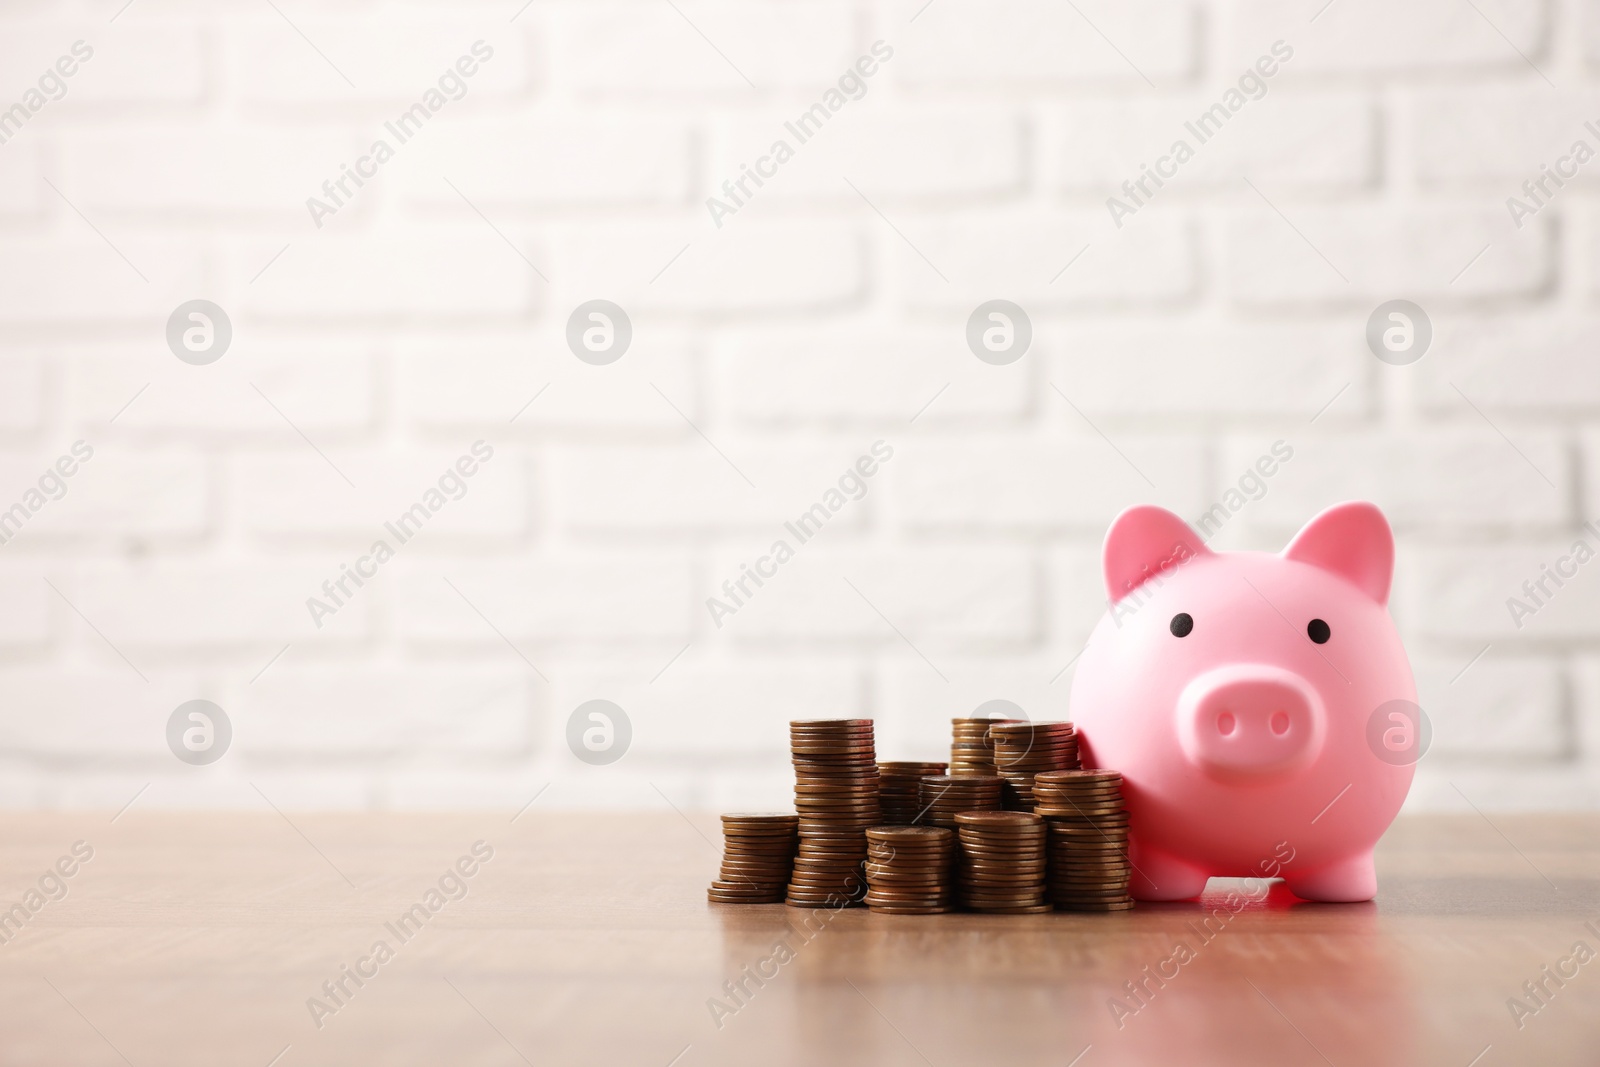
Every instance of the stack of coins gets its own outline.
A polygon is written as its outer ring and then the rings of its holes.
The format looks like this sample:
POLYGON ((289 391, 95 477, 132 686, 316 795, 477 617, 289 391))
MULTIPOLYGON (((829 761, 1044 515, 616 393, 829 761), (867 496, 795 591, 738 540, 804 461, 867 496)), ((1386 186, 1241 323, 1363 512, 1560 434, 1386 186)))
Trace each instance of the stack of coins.
POLYGON ((995 771, 992 742, 989 734, 990 728, 995 723, 1016 721, 1007 719, 969 718, 952 718, 952 743, 949 773, 953 775, 993 775, 995 771))
POLYGON ((1129 816, 1122 806, 1121 777, 1116 771, 1080 770, 1040 773, 1034 780, 1035 811, 1050 823, 1050 853, 1049 876, 1051 899, 1062 910, 1105 912, 1130 909, 1134 902, 1127 892, 1131 869, 1127 856, 1129 816))
POLYGON ((792 757, 796 775, 796 805, 800 840, 786 901, 793 906, 838 906, 861 898, 865 888, 861 869, 867 851, 865 829, 882 823, 872 719, 837 720, 799 720, 790 723, 792 757))
POLYGON ((880 781, 879 790, 884 825, 909 826, 917 822, 921 812, 920 779, 925 776, 945 774, 947 764, 940 762, 893 762, 879 761, 878 766, 880 781))
POLYGON ((1051 906, 1046 900, 1046 824, 1042 818, 1032 813, 1009 811, 968 811, 955 816, 960 841, 959 878, 961 905, 977 911, 1000 914, 1031 914, 1051 911, 1051 906))
POLYGON ((1036 774, 1045 771, 1077 769, 1079 765, 1075 730, 1071 722, 1016 722, 996 723, 990 729, 996 770, 1006 781, 1003 796, 1004 807, 1012 810, 1033 811, 1033 782, 1036 774))
POLYGON ((968 775, 931 775, 921 779, 920 802, 923 813, 921 824, 955 828, 957 813, 972 811, 999 810, 1001 806, 1001 788, 1003 781, 997 776, 968 775))
POLYGON ((708 888, 708 900, 721 903, 783 903, 797 847, 798 815, 779 813, 736 813, 721 816, 725 844, 720 876, 708 888))
POLYGON ((866 830, 869 846, 866 868, 868 887, 865 901, 873 911, 894 914, 936 914, 952 910, 954 896, 952 870, 955 836, 950 829, 916 826, 885 826, 866 830))

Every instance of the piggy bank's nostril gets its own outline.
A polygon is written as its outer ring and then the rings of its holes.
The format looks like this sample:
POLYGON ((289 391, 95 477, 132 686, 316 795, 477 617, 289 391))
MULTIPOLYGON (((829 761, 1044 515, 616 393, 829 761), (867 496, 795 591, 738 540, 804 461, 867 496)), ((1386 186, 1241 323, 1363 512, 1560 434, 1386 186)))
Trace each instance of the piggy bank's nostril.
POLYGON ((1275 735, 1281 736, 1287 733, 1290 725, 1290 719, 1287 713, 1281 710, 1274 713, 1270 720, 1270 728, 1275 735))
POLYGON ((1225 711, 1218 716, 1217 722, 1217 726, 1219 733, 1225 736, 1231 735, 1234 731, 1236 724, 1235 717, 1229 712, 1225 711))

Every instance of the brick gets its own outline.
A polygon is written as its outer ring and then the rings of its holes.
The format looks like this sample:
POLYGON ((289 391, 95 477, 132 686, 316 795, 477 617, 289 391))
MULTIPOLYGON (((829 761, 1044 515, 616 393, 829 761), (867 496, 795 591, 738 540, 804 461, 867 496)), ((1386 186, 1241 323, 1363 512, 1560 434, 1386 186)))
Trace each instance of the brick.
POLYGON ((1098 543, 1091 543, 1051 549, 1046 556, 1046 578, 1049 597, 1046 608, 1051 647, 1040 666, 1045 670, 1048 698, 1059 706, 1070 690, 1076 660, 1109 607, 1103 574, 1102 552, 1098 543))
POLYGON ((656 326, 636 331, 622 360, 600 367, 579 361, 566 347, 565 326, 569 310, 562 308, 525 335, 495 334, 476 337, 465 346, 460 335, 412 336, 399 341, 398 408, 414 424, 431 428, 474 428, 492 433, 495 440, 548 430, 634 428, 681 433, 688 431, 684 418, 699 419, 701 410, 693 351, 688 336, 656 326), (530 352, 549 352, 549 358, 530 359, 530 352))
POLYGON ((510 655, 496 629, 514 642, 541 643, 646 640, 687 641, 692 599, 688 558, 674 554, 646 552, 561 552, 491 564, 480 562, 441 563, 412 561, 403 564, 395 611, 397 630, 409 642, 483 645, 510 655))
POLYGON ((203 291, 202 266, 197 247, 127 235, 120 226, 99 227, 114 248, 98 237, 63 203, 54 205, 65 219, 69 236, 50 238, 12 238, 0 243, 0 321, 15 322, 110 320, 138 320, 160 326, 175 306, 203 291))
POLYGON ((866 112, 842 112, 803 142, 793 129, 806 107, 800 105, 729 120, 717 131, 704 195, 729 199, 721 183, 737 181, 747 168, 777 169, 777 174, 758 187, 748 182, 745 187, 763 202, 796 198, 827 199, 854 205, 860 202, 845 178, 874 200, 888 203, 1003 195, 1020 192, 1026 179, 1022 116, 1010 109, 964 106, 898 106, 866 112), (784 142, 795 156, 780 165, 763 161, 778 140, 784 142))
POLYGON ((1025 212, 943 214, 937 218, 903 213, 889 216, 911 245, 874 217, 872 231, 894 265, 894 275, 907 303, 915 307, 955 307, 967 312, 999 294, 1028 310, 1095 303, 1138 304, 1181 301, 1193 295, 1197 284, 1192 233, 1182 220, 1172 216, 1144 218, 1120 231, 1113 230, 1104 211, 1080 212, 1063 216, 1030 210, 1025 212))
POLYGON ((56 123, 54 110, 71 111, 81 104, 180 103, 198 101, 204 89, 201 30, 192 20, 147 18, 137 15, 110 26, 103 22, 71 23, 45 19, 10 20, 0 48, 0 68, 11 72, 8 106, 63 56, 70 56, 74 42, 81 40, 94 52, 87 60, 79 60, 75 73, 65 79, 66 93, 59 101, 47 103, 28 123, 56 123))
POLYGON ((319 104, 381 101, 408 104, 420 101, 427 90, 440 88, 449 98, 438 114, 453 117, 485 98, 503 97, 523 91, 530 77, 527 43, 519 30, 488 29, 464 10, 459 18, 413 17, 397 11, 380 20, 358 15, 325 14, 287 3, 282 11, 293 24, 273 13, 231 20, 225 33, 229 68, 237 72, 238 91, 246 102, 261 104, 319 104), (465 84, 464 95, 452 85, 439 86, 440 79, 481 38, 494 53, 477 64, 473 76, 457 79, 465 84))
POLYGON ((40 214, 44 205, 44 196, 50 195, 41 180, 41 167, 36 139, 28 136, 17 136, 5 142, 0 155, 0 216, 25 217, 40 214))
POLYGON ((0 646, 43 646, 52 638, 51 612, 64 607, 41 578, 36 566, 19 565, 20 554, 17 547, 0 546, 0 551, 10 555, 13 567, 0 572, 0 595, 7 607, 6 612, 0 614, 0 646))
POLYGON ((1004 0, 992 3, 961 0, 929 7, 905 35, 891 64, 895 78, 916 87, 974 86, 1047 87, 1093 83, 1142 87, 1146 78, 1160 83, 1186 79, 1194 75, 1199 48, 1197 11, 1191 4, 1167 5, 1145 2, 1122 4, 1090 2, 1077 5, 1081 12, 1039 0, 1004 0))
MULTIPOLYGON (((1269 494, 1250 510, 1250 523, 1292 530, 1332 502, 1349 499, 1369 500, 1382 508, 1392 524, 1403 529, 1457 529, 1550 530, 1570 520, 1569 495, 1559 487, 1571 484, 1570 460, 1559 439, 1551 433, 1508 427, 1515 449, 1488 426, 1480 430, 1433 429, 1426 432, 1365 433, 1334 438, 1303 433, 1293 441, 1294 457, 1271 482, 1269 494)), ((1223 468, 1244 470, 1260 453, 1257 443, 1228 448, 1223 468)))
MULTIPOLYGON (((178 648, 212 649, 247 646, 275 651, 289 641, 304 646, 365 638, 370 628, 371 589, 345 604, 318 630, 305 603, 308 597, 320 596, 323 581, 339 576, 338 560, 331 557, 285 561, 256 559, 237 563, 205 561, 118 565, 92 564, 56 583, 82 613, 117 648, 159 650, 178 648)), ((96 634, 74 616, 75 641, 114 662, 114 657, 96 634)))
POLYGON ((251 756, 344 756, 362 759, 425 752, 432 758, 451 758, 469 754, 503 756, 528 751, 532 710, 536 708, 527 671, 495 666, 457 665, 434 667, 379 668, 345 665, 326 666, 279 663, 251 684, 238 686, 230 705, 238 731, 247 735, 251 756))
POLYGON ((509 539, 525 530, 529 513, 524 462, 511 448, 485 441, 494 454, 486 461, 470 449, 475 442, 464 439, 456 448, 339 450, 334 461, 354 488, 311 449, 242 455, 232 464, 230 482, 235 489, 241 522, 247 530, 276 542, 335 536, 364 549, 380 540, 399 552, 402 545, 437 546, 458 543, 457 539, 509 539), (474 474, 463 478, 455 465, 465 456, 474 474), (425 498, 430 491, 437 492, 444 503, 435 511, 425 498), (412 509, 420 503, 429 514, 421 520, 412 509))
MULTIPOLYGON (((738 641, 871 642, 890 655, 920 658, 906 639, 925 653, 1006 649, 1028 644, 1038 639, 1037 567, 1027 552, 1001 549, 911 549, 888 552, 808 546, 788 538, 795 553, 759 590, 747 584, 753 595, 730 616, 722 616, 720 632, 738 641)), ((751 553, 721 552, 714 558, 704 595, 727 599, 720 580, 739 577, 743 562, 759 563, 751 553)), ((696 608, 710 618, 710 611, 702 597, 696 608)))
POLYGON ((880 758, 947 762, 950 758, 951 718, 973 716, 979 707, 992 701, 1007 700, 1022 709, 1022 714, 1035 721, 1065 719, 1070 674, 1051 686, 1050 680, 1070 657, 1070 653, 1056 657, 1037 654, 1022 656, 1000 654, 978 659, 948 658, 938 663, 950 681, 942 681, 919 660, 886 664, 877 672, 884 707, 877 717, 875 731, 880 758))
POLYGON ((27 355, 9 355, 0 357, 0 432, 19 433, 39 428, 44 416, 45 369, 41 359, 27 355))
POLYGON ((1270 188, 1260 189, 1283 214, 1266 207, 1242 209, 1226 221, 1224 281, 1227 292, 1241 305, 1295 304, 1330 301, 1376 303, 1403 295, 1426 306, 1428 300, 1459 303, 1488 296, 1533 295, 1550 283, 1553 256, 1544 219, 1532 221, 1520 232, 1514 231, 1503 208, 1483 209, 1411 206, 1400 208, 1315 207, 1286 200, 1270 188))
POLYGON ((1203 141, 1187 127, 1219 100, 1217 96, 1188 95, 1158 100, 1075 101, 1061 109, 1061 119, 1054 127, 1054 181, 1065 192, 1118 197, 1133 205, 1121 185, 1140 179, 1146 166, 1153 168, 1181 140, 1194 153, 1160 189, 1149 183, 1158 204, 1181 196, 1237 187, 1242 174, 1277 187, 1302 191, 1346 192, 1372 186, 1378 180, 1377 130, 1373 105, 1360 95, 1308 94, 1282 90, 1274 79, 1265 81, 1267 96, 1251 100, 1237 116, 1203 141))
MULTIPOLYGON (((977 437, 908 446, 892 473, 892 502, 901 522, 909 529, 956 529, 1015 532, 1074 531, 1098 539, 1118 512, 1137 503, 1156 503, 1184 514, 1195 514, 1203 504, 1204 465, 1200 450, 1181 439, 1111 435, 1126 459, 1085 425, 1076 439, 1037 440, 1026 437, 977 437)), ((1050 419, 1083 420, 1057 401, 1050 409, 1050 419)))
POLYGON ((1591 430, 1580 434, 1582 480, 1580 490, 1579 519, 1584 520, 1600 518, 1600 472, 1596 468, 1597 457, 1600 457, 1600 433, 1591 430))
POLYGON ((1344 418, 1367 412, 1371 404, 1367 379, 1374 360, 1360 337, 1352 335, 1347 322, 1330 321, 1318 324, 1214 327, 1187 323, 1156 328, 1123 324, 1096 329, 1073 329, 1060 339, 1052 355, 1051 380, 1079 407, 1090 414, 1167 419, 1175 415, 1224 420, 1240 416, 1298 416, 1308 421, 1338 396, 1336 413, 1344 418))
POLYGON ((998 368, 975 359, 959 330, 885 330, 873 323, 843 323, 823 327, 738 331, 721 335, 715 346, 715 380, 724 384, 716 405, 736 419, 750 424, 822 422, 908 425, 914 417, 918 426, 973 419, 1016 419, 1029 408, 1030 376, 1026 367, 998 368))
POLYGON ((9 508, 25 499, 28 490, 36 490, 44 499, 14 538, 15 549, 38 550, 60 537, 106 539, 118 536, 194 536, 206 531, 209 521, 210 486, 204 458, 176 449, 129 451, 84 441, 94 452, 89 460, 80 460, 69 441, 24 457, 7 456, 0 464, 0 507, 9 508), (69 458, 76 471, 64 479, 55 466, 63 455, 69 458))
POLYGON ((323 197, 322 182, 340 177, 340 165, 352 163, 369 145, 355 134, 258 129, 238 132, 203 130, 190 127, 142 128, 137 132, 77 135, 65 142, 62 190, 91 218, 123 213, 185 212, 196 213, 245 213, 274 216, 305 223, 310 217, 305 201, 310 196, 323 197))
POLYGON ((759 312, 815 310, 838 306, 861 295, 866 283, 863 240, 855 227, 829 220, 769 222, 755 219, 727 218, 721 231, 700 216, 693 226, 642 223, 628 227, 598 226, 563 239, 557 272, 573 306, 600 293, 627 309, 640 308, 634 328, 646 322, 644 312, 678 315, 696 312, 759 312))
MULTIPOLYGON (((371 342, 358 338, 343 345, 316 340, 261 339, 251 324, 234 319, 234 338, 229 352, 212 365, 186 365, 161 348, 154 363, 97 348, 80 349, 71 376, 75 413, 93 427, 97 437, 112 433, 169 433, 175 431, 265 435, 296 447, 305 447, 284 416, 321 445, 332 430, 351 431, 371 426, 376 416, 376 380, 371 342), (117 419, 111 430, 105 427, 113 416, 117 419)), ((147 330, 163 329, 165 323, 150 323, 147 330)))
POLYGON ((1452 658, 1430 653, 1413 659, 1419 701, 1433 728, 1432 744, 1425 757, 1478 756, 1500 761, 1510 758, 1564 758, 1571 753, 1572 743, 1563 711, 1564 687, 1560 665, 1553 659, 1524 657, 1500 658, 1492 652, 1466 667, 1475 651, 1467 650, 1452 658))
POLYGON ((1282 70, 1289 77, 1323 73, 1372 72, 1425 75, 1438 71, 1499 70, 1537 80, 1523 55, 1538 64, 1545 58, 1548 29, 1546 4, 1488 0, 1476 10, 1443 0, 1420 0, 1399 11, 1382 0, 1359 0, 1348 5, 1341 0, 1320 13, 1292 0, 1245 0, 1233 12, 1223 69, 1249 64, 1276 39, 1284 39, 1295 51, 1282 70))
MULTIPOLYGON (((161 758, 177 764, 167 748, 165 734, 167 719, 180 704, 201 695, 192 678, 155 674, 147 684, 125 668, 13 664, 0 671, 0 680, 15 697, 0 714, 0 731, 9 752, 53 759, 82 760, 108 756, 161 758)), ((134 792, 136 785, 118 803, 119 808, 134 792)), ((43 582, 35 582, 42 589, 48 590, 43 582)))
POLYGON ((1433 353, 1414 365, 1417 405, 1428 412, 1444 412, 1460 418, 1481 419, 1471 406, 1487 412, 1509 412, 1536 418, 1548 411, 1586 413, 1600 406, 1600 383, 1591 372, 1593 330, 1600 329, 1600 321, 1584 317, 1567 317, 1551 313, 1532 315, 1509 312, 1495 317, 1445 318, 1434 323, 1433 353))
POLYGON ((1585 655, 1578 658, 1573 666, 1573 697, 1574 715, 1573 730, 1575 747, 1582 764, 1591 770, 1600 760, 1600 660, 1591 655, 1585 655))
POLYGON ((563 5, 550 13, 554 81, 583 94, 655 96, 661 94, 749 93, 748 78, 760 90, 800 87, 820 97, 822 86, 838 77, 868 49, 857 33, 852 6, 836 2, 806 2, 753 7, 747 4, 690 0, 672 6, 602 0, 578 5, 563 5))
MULTIPOLYGON (((1554 92, 1540 82, 1527 88, 1496 87, 1492 90, 1454 87, 1447 93, 1435 91, 1420 95, 1410 106, 1411 155, 1419 182, 1435 186, 1491 185, 1504 196, 1524 197, 1522 181, 1540 178, 1541 165, 1553 166, 1581 138, 1592 151, 1600 148, 1600 139, 1584 128, 1584 122, 1600 120, 1600 94, 1589 92, 1554 92)), ((1578 171, 1577 183, 1591 186, 1597 175, 1591 167, 1578 171)), ((1558 203, 1565 195, 1552 183, 1547 186, 1558 203)))
POLYGON ((579 705, 591 699, 611 699, 627 712, 634 732, 628 760, 676 760, 702 765, 731 757, 768 757, 782 763, 788 752, 788 722, 794 718, 857 717, 868 714, 862 676, 850 663, 830 660, 801 664, 785 659, 742 659, 736 664, 696 663, 694 647, 663 671, 669 656, 628 671, 619 668, 564 670, 556 685, 553 701, 563 749, 565 745, 565 723, 579 705))
MULTIPOLYGON (((1498 643, 1524 648, 1536 647, 1544 641, 1593 640, 1600 634, 1600 584, 1593 559, 1576 568, 1578 573, 1559 587, 1547 579, 1543 592, 1524 589, 1571 554, 1579 533, 1505 546, 1435 547, 1407 559, 1405 569, 1397 568, 1408 616, 1421 636, 1498 643), (1514 598, 1534 613, 1530 616, 1508 604, 1514 598)), ((1590 532, 1587 536, 1591 551, 1600 548, 1600 539, 1590 532)), ((1562 564, 1571 571, 1574 563, 1562 564)))
POLYGON ((874 475, 838 484, 863 456, 871 458, 872 438, 825 448, 796 449, 761 446, 712 430, 711 439, 739 469, 731 468, 712 446, 696 436, 673 446, 570 447, 554 456, 552 481, 555 512, 565 524, 576 530, 617 530, 675 532, 750 529, 780 537, 784 522, 794 521, 834 489, 846 500, 835 509, 825 528, 836 531, 859 528, 883 492, 884 473, 897 462, 898 452, 886 461, 878 461, 874 475))
POLYGON ((606 111, 580 112, 569 118, 545 118, 520 114, 466 119, 444 127, 421 141, 400 175, 405 197, 414 202, 471 212, 441 175, 481 209, 514 212, 569 205, 682 205, 689 193, 691 149, 690 130, 684 122, 606 111))
MULTIPOLYGON (((348 236, 312 230, 308 223, 305 235, 263 274, 261 270, 283 246, 254 242, 239 247, 228 257, 242 314, 336 318, 372 316, 517 316, 529 311, 545 285, 528 265, 489 228, 348 236)), ((524 256, 538 265, 545 255, 532 241, 517 242, 524 256)), ((515 230, 507 235, 517 241, 515 230)))

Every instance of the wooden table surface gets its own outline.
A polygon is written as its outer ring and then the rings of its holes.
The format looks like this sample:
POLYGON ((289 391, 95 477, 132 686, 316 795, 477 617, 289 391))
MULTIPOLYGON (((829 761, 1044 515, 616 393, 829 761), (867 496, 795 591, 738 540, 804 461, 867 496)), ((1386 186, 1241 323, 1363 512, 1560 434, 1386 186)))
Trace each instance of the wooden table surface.
POLYGON ((1395 825, 1379 850, 1380 899, 1367 905, 1297 904, 1278 887, 1233 911, 1218 881, 1201 903, 1147 905, 1114 915, 886 917, 858 909, 819 914, 777 906, 710 906, 703 896, 720 848, 714 815, 501 813, 450 815, 179 814, 130 812, 0 816, 0 1064, 117 1065, 593 1064, 691 1067, 701 1064, 1183 1064, 1490 1065, 1600 1063, 1600 960, 1578 964, 1575 942, 1600 951, 1600 817, 1412 817, 1395 825), (1542 977, 1551 994, 1539 1006, 1522 987, 1542 977), (744 978, 749 996, 730 997, 724 983, 744 978), (1531 1009, 1516 1020, 1506 1002, 1515 996, 1531 1009), (1140 980, 1149 992, 1137 1002, 1124 985, 1140 980), (464 856, 472 877, 445 877, 464 856), (382 940, 393 954, 380 964, 371 952, 382 940), (394 923, 420 902, 412 927, 394 923), (358 986, 344 966, 370 974, 358 986))

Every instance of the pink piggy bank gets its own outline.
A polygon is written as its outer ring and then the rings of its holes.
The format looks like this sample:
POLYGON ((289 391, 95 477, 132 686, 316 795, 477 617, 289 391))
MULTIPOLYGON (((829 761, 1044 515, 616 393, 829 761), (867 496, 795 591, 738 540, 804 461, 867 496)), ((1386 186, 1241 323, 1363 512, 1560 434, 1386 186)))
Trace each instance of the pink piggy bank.
POLYGON ((1400 808, 1413 778, 1412 761, 1382 758, 1370 743, 1369 721, 1391 701, 1416 702, 1415 682, 1387 605, 1394 559, 1392 532, 1379 509, 1369 503, 1337 504, 1311 519, 1281 554, 1212 552, 1183 520, 1162 508, 1138 505, 1115 519, 1103 545, 1103 570, 1111 604, 1080 657, 1070 699, 1085 766, 1120 770, 1130 822, 1131 894, 1149 902, 1198 896, 1209 877, 1281 877, 1296 896, 1315 901, 1369 901, 1377 892, 1372 849, 1400 808))

